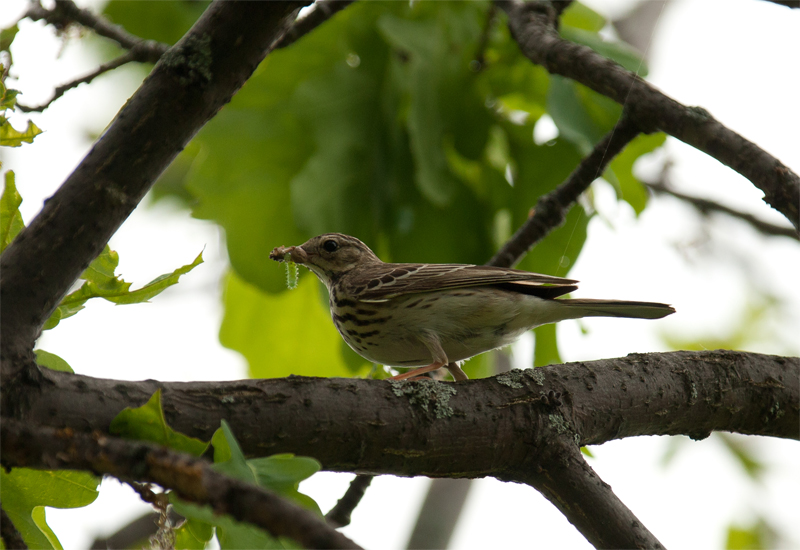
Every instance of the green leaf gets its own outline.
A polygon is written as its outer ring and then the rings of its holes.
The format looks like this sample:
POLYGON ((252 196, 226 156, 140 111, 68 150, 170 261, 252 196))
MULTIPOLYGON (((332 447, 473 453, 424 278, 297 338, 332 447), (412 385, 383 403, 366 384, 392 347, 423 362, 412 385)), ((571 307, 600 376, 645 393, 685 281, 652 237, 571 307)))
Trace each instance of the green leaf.
POLYGON ((566 39, 589 47, 599 54, 616 62, 626 69, 642 77, 648 76, 648 68, 638 51, 626 43, 618 41, 608 41, 595 32, 591 32, 575 28, 565 27, 561 27, 560 32, 561 36, 566 39))
POLYGON ((43 327, 44 330, 52 329, 63 319, 68 318, 84 308, 84 304, 91 298, 101 298, 119 305, 125 305, 146 302, 178 282, 180 277, 190 271, 203 262, 202 253, 198 255, 192 263, 183 266, 168 274, 161 275, 141 288, 134 291, 130 291, 131 284, 119 279, 114 273, 119 260, 117 253, 113 251, 106 245, 105 249, 90 265, 80 277, 86 281, 81 287, 65 297, 43 327))
POLYGON ((24 468, 15 468, 8 472, 4 469, 0 469, 0 486, 2 486, 2 505, 14 525, 19 531, 29 548, 61 549, 61 545, 46 523, 44 506, 59 508, 73 508, 85 506, 94 501, 98 494, 97 489, 100 479, 86 473, 66 470, 56 471, 33 470, 24 468))
POLYGON ((34 350, 36 358, 36 363, 39 365, 53 370, 65 372, 74 373, 74 371, 66 361, 60 357, 56 355, 40 349, 34 350))
MULTIPOLYGON (((349 376, 353 373, 341 356, 341 339, 330 318, 330 314, 319 298, 319 284, 314 276, 307 273, 301 275, 297 289, 277 295, 265 294, 245 282, 232 271, 226 279, 224 297, 225 313, 220 331, 220 341, 224 346, 242 353, 249 363, 249 375, 254 378, 284 377, 292 374, 312 376, 349 376)), ((275 263, 273 268, 282 273, 283 267, 275 263)), ((365 361, 363 371, 368 369, 365 361)))
POLYGON ((16 188, 15 181, 15 175, 13 171, 7 171, 5 175, 5 184, 3 193, 0 199, 0 252, 2 252, 13 240, 25 226, 20 213, 19 209, 22 199, 16 188))
POLYGON ((120 24, 129 32, 144 39, 156 40, 170 44, 176 43, 186 32, 205 10, 208 5, 208 1, 184 2, 154 2, 146 4, 138 4, 123 0, 116 0, 107 3, 103 10, 104 15, 116 24, 120 24))
POLYGON ((13 26, 0 30, 0 51, 4 51, 9 52, 9 49, 15 37, 19 30, 18 24, 14 24, 13 26))
POLYGON ((722 443, 740 465, 748 476, 753 480, 759 480, 764 472, 766 467, 753 453, 748 441, 733 434, 719 432, 714 434, 722 443))
POLYGON ((29 120, 26 129, 21 132, 17 130, 6 120, 0 126, 0 146, 13 147, 18 147, 25 143, 32 143, 34 138, 43 132, 33 122, 29 120))
POLYGON ((174 530, 175 540, 175 549, 198 550, 203 550, 214 535, 214 528, 211 524, 192 518, 188 518, 179 528, 174 530))
POLYGON ((633 173, 633 168, 635 161, 644 155, 653 151, 664 144, 666 140, 666 135, 661 133, 647 135, 641 134, 625 147, 623 151, 612 160, 606 174, 606 179, 616 183, 615 187, 618 199, 629 203, 637 215, 641 214, 647 203, 649 195, 644 185, 633 173), (609 172, 613 172, 613 177, 609 177, 609 172))
POLYGON ((162 445, 200 457, 209 444, 175 431, 166 422, 161 402, 161 389, 158 389, 144 406, 136 408, 127 407, 112 420, 110 427, 110 432, 125 438, 148 441, 162 445))
MULTIPOLYGON (((294 501, 320 514, 319 508, 313 500, 297 491, 298 483, 320 469, 320 464, 311 458, 301 457, 286 454, 263 458, 246 460, 227 422, 222 420, 221 425, 212 438, 212 444, 214 448, 214 469, 232 477, 262 487, 294 501)), ((209 506, 202 507, 183 502, 171 494, 171 500, 176 511, 193 521, 198 521, 208 525, 214 525, 221 548, 295 548, 294 543, 284 538, 274 538, 267 533, 251 525, 238 522, 227 516, 214 514, 209 506)))
POLYGON ((571 27, 596 33, 602 29, 605 25, 606 21, 603 16, 580 2, 572 2, 562 13, 560 19, 560 28, 571 27))

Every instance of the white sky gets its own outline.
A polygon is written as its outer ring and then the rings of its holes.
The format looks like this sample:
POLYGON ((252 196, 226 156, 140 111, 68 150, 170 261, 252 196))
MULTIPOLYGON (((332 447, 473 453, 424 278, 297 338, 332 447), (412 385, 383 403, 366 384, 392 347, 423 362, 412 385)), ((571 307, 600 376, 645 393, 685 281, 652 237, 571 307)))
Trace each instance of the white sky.
MULTIPOLYGON (((786 311, 770 329, 775 337, 747 345, 753 351, 797 354, 800 347, 800 292, 796 283, 800 267, 800 247, 789 239, 762 238, 734 221, 714 220, 708 235, 718 248, 700 247, 704 235, 691 210, 670 199, 657 199, 638 221, 628 206, 616 203, 609 187, 601 182, 594 187, 602 216, 591 221, 589 241, 570 276, 582 280, 580 296, 623 298, 671 302, 679 313, 657 323, 595 319, 560 324, 559 335, 564 360, 587 360, 665 349, 659 334, 725 335, 755 292, 730 265, 736 260, 753 273, 760 287, 782 298, 786 311)), ((122 379, 221 380, 245 377, 245 362, 235 353, 220 347, 217 337, 221 314, 218 290, 226 259, 216 227, 162 207, 137 210, 112 239, 111 246, 121 254, 120 270, 127 280, 141 284, 190 261, 204 246, 207 262, 150 304, 118 309, 104 302, 94 303, 41 338, 40 346, 65 358, 81 374, 122 379)), ((800 110, 796 99, 800 83, 800 11, 752 0, 675 0, 664 12, 651 47, 650 81, 680 102, 703 106, 722 122, 768 151, 800 173, 800 110)), ((786 547, 800 547, 800 475, 796 467, 800 454, 798 442, 752 437, 745 441, 771 468, 762 484, 748 482, 718 441, 688 442, 668 469, 658 465, 671 437, 640 437, 593 447, 592 467, 668 548, 722 548, 727 524, 734 520, 748 525, 757 513, 765 515, 788 539, 786 547)), ((2 152, 5 169, 15 169, 27 223, 89 150, 88 134, 100 131, 125 101, 120 84, 132 92, 138 83, 129 71, 122 70, 67 94, 43 114, 30 117, 45 131, 32 145, 2 152)), ((588 543, 532 488, 488 479, 475 482, 452 542, 452 548, 529 547, 589 548, 588 543)), ((57 57, 61 45, 43 25, 24 22, 14 46, 15 73, 23 102, 34 105, 48 98, 53 87, 95 68, 97 62, 76 39, 57 57)), ((387 476, 375 480, 345 533, 367 548, 403 548, 428 481, 387 476)), ((667 148, 675 164, 673 182, 687 193, 711 197, 778 223, 785 221, 761 202, 761 194, 748 181, 703 154, 671 139, 667 148)), ((97 502, 82 510, 47 510, 48 521, 67 550, 85 548, 96 535, 111 533, 148 508, 127 487, 106 479, 97 502)), ((326 511, 342 495, 351 475, 324 473, 302 485, 326 511)), ((3 0, 0 23, 4 27, 26 8, 25 0, 3 0)), ((604 13, 618 13, 628 2, 593 0, 586 3, 604 13)), ((530 355, 530 338, 514 351, 519 363, 530 355)))

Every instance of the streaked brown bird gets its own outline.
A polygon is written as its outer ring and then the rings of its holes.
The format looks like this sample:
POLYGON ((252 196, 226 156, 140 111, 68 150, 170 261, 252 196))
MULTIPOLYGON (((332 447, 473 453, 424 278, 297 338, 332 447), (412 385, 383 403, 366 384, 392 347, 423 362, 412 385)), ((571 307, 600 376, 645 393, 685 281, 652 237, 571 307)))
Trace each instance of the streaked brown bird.
POLYGON ((392 378, 400 380, 446 367, 456 380, 466 380, 467 376, 456 363, 484 352, 511 344, 524 332, 543 324, 591 316, 655 319, 664 317, 676 311, 670 306, 662 303, 588 299, 556 299, 577 289, 577 281, 512 269, 477 265, 443 264, 384 263, 359 239, 344 234, 328 233, 313 238, 298 246, 275 248, 269 257, 277 261, 290 260, 311 270, 328 287, 332 319, 341 336, 354 351, 369 361, 393 367, 421 367, 392 378))

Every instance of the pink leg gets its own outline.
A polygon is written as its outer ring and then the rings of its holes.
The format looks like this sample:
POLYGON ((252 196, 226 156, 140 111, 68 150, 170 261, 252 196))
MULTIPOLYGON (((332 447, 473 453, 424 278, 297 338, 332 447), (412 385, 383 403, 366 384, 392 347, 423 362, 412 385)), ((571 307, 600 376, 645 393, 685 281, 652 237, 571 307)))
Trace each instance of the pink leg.
POLYGON ((424 374, 438 369, 445 365, 445 363, 439 362, 435 362, 430 365, 409 370, 410 371, 391 377, 390 380, 404 380, 424 374))

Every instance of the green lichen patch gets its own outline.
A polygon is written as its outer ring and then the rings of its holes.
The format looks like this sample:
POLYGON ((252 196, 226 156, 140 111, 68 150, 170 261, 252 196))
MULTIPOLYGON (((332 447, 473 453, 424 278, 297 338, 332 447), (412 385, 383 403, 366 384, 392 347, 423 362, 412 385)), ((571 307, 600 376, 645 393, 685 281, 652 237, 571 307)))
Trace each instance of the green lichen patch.
POLYGON ((548 415, 549 425, 552 429, 555 429, 558 434, 566 434, 572 432, 572 429, 562 415, 555 413, 548 415))
POLYGON ((511 388, 520 389, 524 388, 524 385, 521 381, 524 375, 522 370, 518 369, 514 369, 502 374, 495 377, 498 383, 507 386, 511 388))
POLYGON ((389 381, 394 395, 398 397, 405 396, 413 407, 418 407, 427 413, 431 412, 430 404, 433 403, 433 413, 437 419, 449 418, 453 415, 454 411, 449 405, 449 399, 457 393, 456 389, 450 384, 431 381, 389 381))
POLYGON ((199 38, 191 36, 166 52, 161 59, 161 63, 170 68, 183 86, 196 85, 203 86, 211 81, 213 75, 211 69, 212 57, 210 36, 206 35, 199 38))

